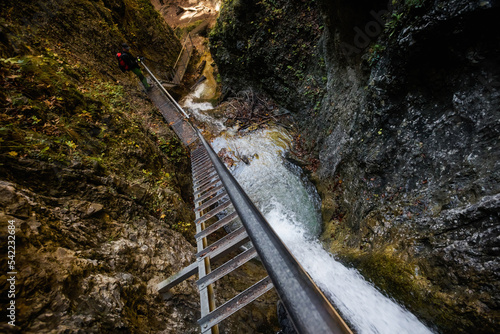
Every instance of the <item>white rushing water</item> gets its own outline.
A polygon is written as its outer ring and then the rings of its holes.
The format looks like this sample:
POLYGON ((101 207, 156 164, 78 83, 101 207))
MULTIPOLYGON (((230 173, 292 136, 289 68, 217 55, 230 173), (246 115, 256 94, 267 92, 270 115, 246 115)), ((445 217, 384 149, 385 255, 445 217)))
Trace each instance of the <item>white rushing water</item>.
MULTIPOLYGON (((291 137, 282 129, 257 130, 240 138, 229 130, 226 134, 215 139, 212 144, 216 153, 224 148, 228 150, 230 156, 235 156, 236 163, 232 173, 289 249, 325 294, 336 306, 358 333, 385 333, 390 334, 413 333, 432 333, 415 316, 381 293, 361 276, 357 270, 345 267, 323 248, 317 238, 320 228, 319 198, 317 194, 300 175, 300 170, 284 160, 283 155, 288 150, 291 137), (244 156, 250 161, 248 165, 237 159, 244 156)), ((196 108, 193 103, 189 108, 196 108)))
POLYGON ((206 92, 207 88, 205 84, 206 83, 202 83, 190 94, 182 102, 182 106, 189 111, 194 118, 198 121, 204 123, 213 128, 211 132, 222 132, 225 128, 222 122, 211 117, 203 112, 207 110, 213 109, 212 103, 207 102, 196 102, 195 100, 210 96, 212 94, 206 92))

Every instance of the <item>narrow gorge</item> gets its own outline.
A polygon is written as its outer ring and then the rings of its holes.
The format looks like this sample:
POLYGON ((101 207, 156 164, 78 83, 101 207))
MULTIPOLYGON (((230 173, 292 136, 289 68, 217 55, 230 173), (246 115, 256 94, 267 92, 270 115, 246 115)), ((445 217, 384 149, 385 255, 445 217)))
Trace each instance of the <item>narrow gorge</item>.
MULTIPOLYGON (((2 333, 199 333, 200 299, 195 276, 176 286, 165 300, 155 286, 196 260, 195 221, 189 147, 181 142, 135 76, 118 68, 116 54, 126 42, 184 107, 286 245, 357 333, 496 333, 500 331, 500 71, 499 0, 392 0, 388 1, 344 0, 37 0, 3 1, 0 7, 0 207, 2 333), (181 84, 170 83, 188 37, 194 48, 181 84), (15 257, 7 251, 15 235, 15 257), (14 317, 8 308, 15 301, 14 317)), ((279 297, 273 290, 221 323, 220 333, 289 333, 275 309, 279 297)), ((221 305, 266 271, 255 259, 215 284, 216 303, 221 305)))
POLYGON ((492 333, 498 331, 499 153, 499 39, 496 26, 500 11, 498 1, 270 1, 240 1, 228 1, 211 36, 210 45, 224 84, 236 90, 252 88, 272 98, 291 113, 299 129, 296 143, 302 154, 290 157, 305 166, 321 194, 323 223, 322 241, 341 260, 352 265, 387 294, 398 300, 429 323, 437 324, 439 332, 492 333))

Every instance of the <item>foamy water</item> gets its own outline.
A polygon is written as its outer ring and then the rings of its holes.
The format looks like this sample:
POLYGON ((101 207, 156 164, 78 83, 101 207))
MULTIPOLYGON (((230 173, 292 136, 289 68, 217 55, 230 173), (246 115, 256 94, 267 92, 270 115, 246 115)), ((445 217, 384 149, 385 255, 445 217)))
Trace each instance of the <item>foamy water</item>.
MULTIPOLYGON (((301 174, 299 169, 282 159, 288 149, 291 138, 284 129, 277 129, 259 130, 242 137, 230 131, 214 140, 212 145, 217 153, 223 148, 228 151, 228 155, 233 157, 236 163, 232 169, 232 173, 282 240, 320 288, 358 333, 385 333, 389 334, 412 333, 432 333, 415 316, 381 293, 361 276, 357 270, 345 267, 321 246, 317 238, 320 230, 321 218, 319 210, 319 196, 301 174), (248 159, 249 164, 242 163, 241 157, 248 159)), ((191 103, 191 108, 197 107, 191 103)))
POLYGON ((194 101, 195 99, 204 98, 205 92, 208 89, 206 83, 201 83, 203 84, 198 85, 194 92, 188 95, 181 103, 184 109, 188 111, 197 121, 202 122, 213 128, 214 132, 218 133, 226 129, 222 122, 211 117, 203 112, 207 110, 213 109, 213 105, 208 102, 204 102, 200 103, 194 101))

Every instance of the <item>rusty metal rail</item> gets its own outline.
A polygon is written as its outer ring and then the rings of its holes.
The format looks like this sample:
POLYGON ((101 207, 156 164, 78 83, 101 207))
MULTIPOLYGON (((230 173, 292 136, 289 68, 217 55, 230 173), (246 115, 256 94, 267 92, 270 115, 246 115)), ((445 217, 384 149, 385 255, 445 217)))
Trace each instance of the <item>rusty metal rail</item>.
POLYGON ((198 272, 197 284, 200 292, 201 316, 198 322, 204 334, 217 334, 219 323, 243 307, 274 287, 283 303, 292 322, 298 333, 352 333, 349 328, 331 304, 286 247, 219 158, 197 128, 192 125, 188 116, 167 91, 163 89, 165 94, 179 113, 185 115, 184 121, 190 125, 200 141, 191 148, 191 161, 193 177, 197 250, 196 261, 158 285, 158 291, 168 298, 170 289, 198 272), (218 280, 258 256, 269 275, 219 307, 215 306, 213 284, 218 280), (210 244, 207 238, 216 231, 239 220, 241 227, 210 244), (252 245, 212 271, 211 267, 216 261, 237 250, 250 241, 252 245))

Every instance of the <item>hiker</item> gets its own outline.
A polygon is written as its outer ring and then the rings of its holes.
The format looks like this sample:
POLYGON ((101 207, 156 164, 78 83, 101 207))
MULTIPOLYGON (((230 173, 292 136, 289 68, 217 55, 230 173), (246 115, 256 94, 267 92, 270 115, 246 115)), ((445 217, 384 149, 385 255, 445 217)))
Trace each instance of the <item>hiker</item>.
POLYGON ((127 71, 131 71, 136 74, 139 79, 145 87, 146 91, 150 91, 152 87, 148 83, 145 77, 142 73, 138 63, 134 56, 129 53, 130 47, 126 43, 122 43, 122 52, 116 55, 118 59, 119 67, 124 73, 127 71))

